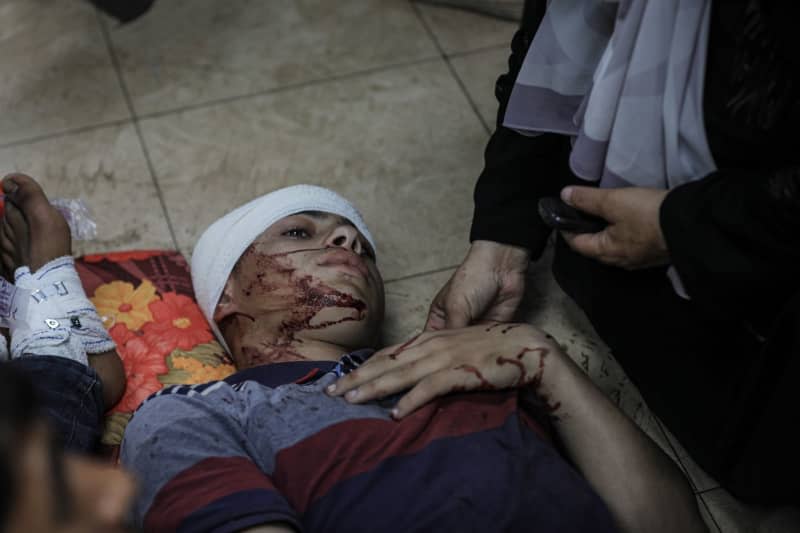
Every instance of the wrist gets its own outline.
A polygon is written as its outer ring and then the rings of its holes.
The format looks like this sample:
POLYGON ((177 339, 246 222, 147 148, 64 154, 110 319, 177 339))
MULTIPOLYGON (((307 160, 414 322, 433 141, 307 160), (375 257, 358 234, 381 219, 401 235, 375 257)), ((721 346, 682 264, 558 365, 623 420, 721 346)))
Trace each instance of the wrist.
POLYGON ((538 395, 552 405, 563 403, 564 390, 569 390, 570 382, 575 379, 573 370, 580 370, 554 339, 534 326, 528 326, 528 333, 529 339, 525 345, 540 348, 535 351, 537 357, 528 363, 530 376, 534 376, 533 384, 538 395))
POLYGON ((484 259, 495 266, 497 270, 526 272, 531 256, 531 252, 526 248, 518 246, 491 241, 483 240, 477 240, 472 242, 468 256, 484 259))

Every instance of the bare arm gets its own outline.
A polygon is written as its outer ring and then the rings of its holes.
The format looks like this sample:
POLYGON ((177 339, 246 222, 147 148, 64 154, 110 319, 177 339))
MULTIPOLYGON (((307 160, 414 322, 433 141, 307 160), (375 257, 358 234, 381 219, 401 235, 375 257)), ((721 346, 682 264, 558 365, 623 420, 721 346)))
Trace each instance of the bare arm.
POLYGON ((648 437, 597 388, 547 334, 527 324, 504 324, 496 323, 422 334, 401 345, 388 347, 375 354, 368 363, 341 379, 329 392, 359 403, 409 389, 397 403, 393 416, 401 418, 436 397, 454 391, 534 387, 541 398, 547 401, 556 419, 555 427, 570 457, 609 508, 624 531, 642 533, 705 532, 693 493, 679 469, 648 437))
POLYGON ((546 361, 546 368, 540 390, 554 402, 560 403, 554 425, 571 458, 589 482, 607 504, 623 531, 642 533, 647 532, 703 532, 707 531, 698 509, 695 497, 686 479, 673 461, 597 388, 569 357, 559 351, 558 356, 546 361))

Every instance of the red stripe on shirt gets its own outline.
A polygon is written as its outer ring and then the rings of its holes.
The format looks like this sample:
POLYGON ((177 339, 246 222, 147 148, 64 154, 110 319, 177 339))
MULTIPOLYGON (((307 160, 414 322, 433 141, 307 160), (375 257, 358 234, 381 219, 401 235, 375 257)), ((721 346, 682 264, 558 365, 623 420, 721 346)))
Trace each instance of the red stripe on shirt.
POLYGON ((195 511, 221 498, 242 491, 255 489, 276 490, 272 482, 250 459, 242 457, 215 457, 202 460, 174 477, 159 490, 144 519, 144 530, 149 531, 175 531, 184 519, 195 511))
POLYGON ((372 419, 355 419, 335 424, 279 452, 276 457, 276 467, 272 477, 273 481, 295 510, 301 513, 316 499, 326 494, 336 483, 371 470, 388 458, 416 453, 437 439, 460 436, 496 428, 504 424, 510 415, 518 413, 516 392, 488 392, 450 395, 431 402, 400 421, 372 419))

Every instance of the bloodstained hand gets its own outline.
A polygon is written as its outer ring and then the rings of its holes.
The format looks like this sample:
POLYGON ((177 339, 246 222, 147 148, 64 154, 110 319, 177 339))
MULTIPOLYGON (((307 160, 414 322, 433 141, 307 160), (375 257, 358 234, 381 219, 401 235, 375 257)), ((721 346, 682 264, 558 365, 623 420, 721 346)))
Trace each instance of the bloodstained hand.
POLYGON ((363 366, 342 378, 327 390, 334 396, 343 396, 350 402, 360 403, 408 390, 399 401, 393 411, 393 416, 401 418, 437 397, 454 392, 485 390, 497 390, 529 387, 544 399, 546 385, 545 361, 549 354, 563 354, 551 336, 527 324, 491 323, 464 328, 422 333, 402 344, 388 347, 378 352, 363 366))

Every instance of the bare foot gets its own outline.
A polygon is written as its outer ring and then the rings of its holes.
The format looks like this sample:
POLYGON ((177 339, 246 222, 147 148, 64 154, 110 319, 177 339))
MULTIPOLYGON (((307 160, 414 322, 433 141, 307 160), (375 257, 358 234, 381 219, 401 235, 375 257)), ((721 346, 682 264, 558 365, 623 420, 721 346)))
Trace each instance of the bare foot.
MULTIPOLYGON (((6 275, 13 282, 13 272, 21 266, 28 266, 31 272, 36 272, 41 266, 54 259, 71 254, 71 238, 70 229, 64 217, 52 206, 38 183, 31 177, 21 174, 12 174, 4 178, 2 182, 3 191, 6 195, 4 216, 0 225, 0 262, 6 275)), ((122 364, 116 350, 97 354, 88 354, 89 363, 97 372, 103 384, 104 399, 107 407, 111 407, 121 398, 125 388, 125 376, 122 364)))
POLYGON ((18 173, 6 177, 2 182, 3 190, 6 195, 4 221, 3 225, 5 236, 0 243, 3 251, 2 256, 5 270, 10 274, 20 266, 28 266, 33 273, 45 263, 55 258, 71 254, 71 239, 69 226, 61 214, 50 203, 38 183, 30 177, 18 173))

